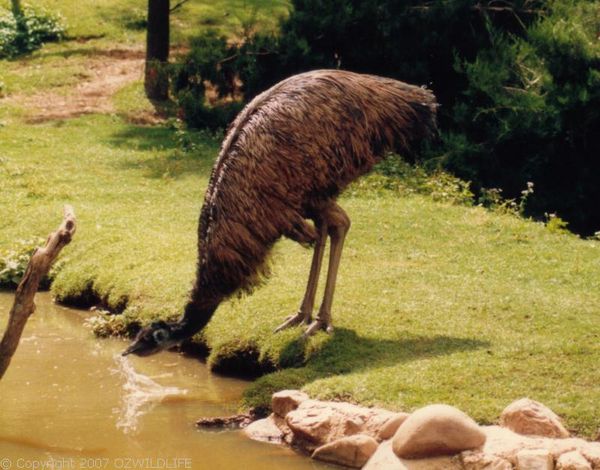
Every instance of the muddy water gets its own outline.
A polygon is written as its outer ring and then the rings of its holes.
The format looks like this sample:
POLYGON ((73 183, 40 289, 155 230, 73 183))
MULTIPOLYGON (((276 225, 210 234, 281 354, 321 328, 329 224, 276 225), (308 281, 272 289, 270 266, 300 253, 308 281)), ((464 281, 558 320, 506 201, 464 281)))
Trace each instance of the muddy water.
MULTIPOLYGON (((200 417, 232 414, 247 382, 211 375, 201 362, 171 353, 162 353, 149 358, 119 357, 126 343, 116 339, 98 340, 82 325, 88 314, 54 305, 47 293, 37 296, 38 309, 28 322, 21 343, 5 376, 0 383, 0 469, 17 468, 96 469, 100 468, 177 469, 308 469, 327 468, 282 447, 249 441, 238 431, 205 431, 196 429, 193 422, 200 417)), ((0 293, 0 329, 4 328, 13 295, 0 293)))

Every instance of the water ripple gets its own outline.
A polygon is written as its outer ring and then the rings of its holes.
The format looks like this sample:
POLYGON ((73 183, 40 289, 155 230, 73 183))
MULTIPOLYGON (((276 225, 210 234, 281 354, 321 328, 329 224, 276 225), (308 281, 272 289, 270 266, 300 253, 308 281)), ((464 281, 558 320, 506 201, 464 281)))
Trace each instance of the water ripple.
MULTIPOLYGON (((112 372, 121 375, 124 380, 123 391, 120 408, 113 410, 118 416, 116 426, 125 433, 133 433, 137 431, 140 417, 151 410, 156 404, 162 401, 165 397, 182 396, 187 394, 187 390, 174 387, 166 387, 159 384, 147 376, 136 372, 128 357, 124 357, 119 354, 114 356, 116 367, 112 372)), ((163 374, 167 376, 172 374, 163 374)))

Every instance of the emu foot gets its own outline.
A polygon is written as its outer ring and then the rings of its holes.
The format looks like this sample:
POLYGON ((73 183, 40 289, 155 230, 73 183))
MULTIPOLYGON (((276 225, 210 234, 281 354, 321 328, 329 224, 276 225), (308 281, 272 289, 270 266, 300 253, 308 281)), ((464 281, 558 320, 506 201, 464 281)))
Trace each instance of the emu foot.
POLYGON ((295 314, 288 316, 284 322, 275 329, 275 333, 282 331, 282 330, 290 328, 301 324, 303 321, 310 322, 311 319, 309 315, 308 318, 303 312, 299 312, 295 314))
POLYGON ((315 334, 318 330, 323 330, 330 335, 333 331, 333 326, 329 323, 325 321, 317 319, 311 323, 305 331, 303 335, 304 338, 307 338, 315 334))

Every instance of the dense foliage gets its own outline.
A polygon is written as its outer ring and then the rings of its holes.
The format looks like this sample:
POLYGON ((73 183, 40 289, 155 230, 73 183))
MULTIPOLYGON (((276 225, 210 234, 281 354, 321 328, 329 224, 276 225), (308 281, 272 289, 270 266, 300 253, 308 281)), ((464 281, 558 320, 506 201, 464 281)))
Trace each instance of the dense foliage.
POLYGON ((458 62, 456 69, 468 79, 468 85, 451 111, 452 126, 446 136, 444 164, 458 174, 484 186, 498 186, 510 195, 518 194, 528 180, 535 183, 535 192, 528 201, 527 210, 533 214, 558 213, 575 231, 588 235, 600 230, 600 148, 598 137, 600 126, 600 48, 595 36, 599 28, 598 5, 591 2, 563 2, 554 2, 552 11, 527 29, 527 37, 516 39, 506 34, 496 33, 489 48, 479 52, 475 60, 458 62))
POLYGON ((60 40, 64 35, 65 31, 63 21, 60 15, 53 14, 42 9, 38 9, 24 8, 22 14, 15 16, 12 12, 0 8, 0 58, 9 58, 33 51, 39 48, 44 42, 48 42, 60 40))
POLYGON ((174 66, 173 90, 179 105, 181 115, 190 126, 197 128, 207 128, 211 130, 225 129, 242 107, 238 101, 221 101, 218 106, 211 106, 206 99, 206 83, 218 84, 216 90, 219 99, 223 99, 226 95, 234 93, 235 74, 229 68, 220 66, 221 61, 231 53, 235 54, 235 46, 229 46, 224 37, 218 37, 213 33, 209 33, 203 36, 193 39, 191 43, 191 51, 183 62, 174 66))
POLYGON ((600 229, 600 153, 595 135, 599 128, 600 45, 596 37, 599 27, 597 3, 587 0, 517 0, 510 2, 477 2, 470 0, 431 2, 419 0, 295 0, 289 18, 282 23, 280 36, 255 34, 234 45, 211 34, 198 39, 183 66, 175 74, 176 89, 187 120, 195 126, 230 118, 227 113, 215 114, 218 108, 206 106, 204 98, 205 86, 209 82, 216 86, 220 97, 232 95, 238 83, 246 100, 291 74, 321 67, 340 68, 395 77, 408 82, 427 85, 433 89, 441 104, 440 119, 443 135, 441 146, 427 153, 425 164, 449 169, 459 176, 472 182, 472 189, 481 196, 484 187, 500 187, 505 198, 517 198, 530 181, 535 184, 535 191, 527 201, 526 213, 541 217, 555 212, 568 221, 570 228, 588 235, 600 229))
MULTIPOLYGON (((45 241, 43 238, 34 238, 27 240, 19 240, 14 248, 0 252, 0 288, 14 288, 20 283, 31 257, 37 248, 44 245, 45 241)), ((59 262, 52 267, 49 274, 42 279, 41 284, 41 288, 48 288, 51 281, 63 264, 59 262)))

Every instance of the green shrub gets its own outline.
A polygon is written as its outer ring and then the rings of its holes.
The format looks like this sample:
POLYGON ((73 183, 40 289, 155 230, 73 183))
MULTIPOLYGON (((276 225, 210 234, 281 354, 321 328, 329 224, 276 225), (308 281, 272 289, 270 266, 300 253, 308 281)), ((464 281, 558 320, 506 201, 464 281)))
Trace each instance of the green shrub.
POLYGON ((227 58, 232 49, 227 43, 226 39, 212 32, 193 40, 191 44, 191 50, 182 62, 173 66, 171 73, 171 81, 173 85, 173 93, 178 104, 180 116, 192 128, 209 129, 213 131, 225 129, 234 118, 240 110, 242 105, 238 102, 230 100, 222 100, 227 95, 233 93, 235 86, 235 76, 231 74, 229 68, 222 66, 222 60, 227 58), (206 96, 207 84, 219 83, 217 90, 219 102, 213 106, 209 104, 206 96))
POLYGON ((564 0, 549 2, 552 12, 531 26, 523 39, 496 33, 489 49, 481 50, 474 61, 457 61, 456 68, 467 78, 468 86, 453 109, 452 125, 462 138, 448 139, 446 133, 444 165, 458 175, 476 182, 478 187, 500 187, 508 199, 517 198, 526 181, 535 183, 536 190, 522 210, 543 219, 545 213, 557 213, 578 233, 591 234, 600 227, 600 153, 597 135, 600 124, 600 45, 595 37, 598 25, 592 2, 564 0))
POLYGON ((491 210, 502 213, 512 214, 518 216, 525 216, 527 202, 534 193, 534 184, 528 181, 525 189, 521 191, 521 196, 518 198, 504 198, 500 188, 482 188, 481 195, 477 198, 479 204, 491 210))
POLYGON ((17 22, 11 12, 6 10, 0 9, 0 58, 9 57, 18 54, 17 45, 17 22))
POLYGON ((541 12, 542 0, 515 0, 508 8, 494 8, 487 5, 474 5, 473 0, 452 0, 441 2, 433 2, 422 0, 333 0, 325 2, 321 0, 293 0, 289 16, 282 22, 279 35, 257 33, 246 37, 237 45, 232 45, 219 59, 228 59, 222 69, 234 70, 242 81, 245 98, 249 99, 283 78, 296 73, 316 68, 338 68, 380 74, 419 84, 429 84, 444 105, 452 104, 455 98, 465 85, 465 80, 453 66, 456 55, 467 60, 475 58, 479 50, 490 46, 489 30, 493 27, 514 35, 523 35, 523 25, 531 24, 541 12))
POLYGON ((546 228, 552 232, 557 233, 569 233, 568 228, 568 223, 559 217, 555 214, 547 214, 546 228))
POLYGON ((64 37, 65 30, 63 18, 58 14, 54 14, 42 9, 33 9, 25 7, 22 15, 15 17, 10 11, 0 8, 0 58, 10 58, 36 50, 45 42, 58 41, 64 37))
MULTIPOLYGON (((37 248, 43 246, 46 241, 42 238, 34 238, 26 240, 20 240, 16 243, 16 247, 0 254, 0 287, 5 288, 14 288, 20 283, 32 255, 37 248)), ((62 265, 56 262, 46 277, 42 279, 40 288, 48 288, 52 280, 62 265)))
POLYGON ((390 154, 380 163, 376 165, 372 173, 368 176, 360 179, 351 185, 348 191, 350 195, 378 194, 383 191, 391 191, 403 196, 415 194, 428 195, 437 201, 457 204, 472 205, 474 201, 474 194, 469 190, 469 181, 464 181, 440 169, 428 169, 419 165, 411 165, 396 154, 390 154))
POLYGON ((444 168, 464 180, 472 182, 471 190, 486 202, 485 188, 499 188, 507 201, 518 201, 516 211, 543 219, 545 213, 557 213, 576 232, 589 236, 600 228, 600 141, 596 136, 600 125, 600 44, 596 36, 600 27, 596 3, 585 0, 517 0, 498 7, 494 2, 402 0, 293 0, 293 8, 277 35, 253 34, 235 46, 213 36, 203 36, 195 44, 189 58, 181 98, 187 121, 200 126, 215 119, 204 101, 205 86, 209 81, 221 97, 230 95, 238 83, 246 101, 278 81, 293 74, 316 68, 339 68, 388 76, 432 88, 440 103, 439 118, 443 138, 439 146, 430 149, 420 163, 444 168), (520 193, 529 181, 534 183, 537 190, 522 202, 520 193))
POLYGON ((177 99, 181 116, 190 127, 200 129, 208 129, 212 131, 219 131, 227 128, 230 123, 235 117, 241 109, 242 105, 240 103, 232 102, 211 106, 205 103, 202 98, 198 97, 193 90, 184 90, 177 93, 177 99))

